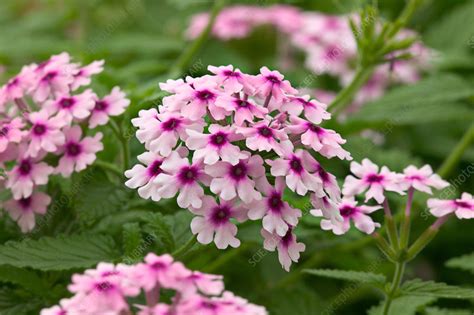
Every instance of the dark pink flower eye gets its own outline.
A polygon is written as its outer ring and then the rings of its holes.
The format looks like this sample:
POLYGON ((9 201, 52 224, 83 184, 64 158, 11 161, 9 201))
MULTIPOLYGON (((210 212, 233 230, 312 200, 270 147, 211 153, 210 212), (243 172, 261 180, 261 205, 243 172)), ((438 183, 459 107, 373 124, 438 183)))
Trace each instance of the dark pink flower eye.
POLYGON ((63 108, 69 108, 73 106, 74 104, 75 103, 73 98, 63 98, 60 102, 60 106, 63 108))
POLYGON ((271 75, 269 75, 265 78, 269 81, 274 84, 280 83, 282 81, 276 77, 277 76, 271 75))
POLYGON ((236 180, 240 180, 247 176, 247 168, 244 163, 241 162, 236 165, 231 167, 230 173, 232 177, 236 180))
POLYGON ((218 206, 220 207, 216 207, 213 211, 212 220, 215 224, 219 224, 227 222, 230 216, 230 210, 228 207, 224 206, 218 206))
POLYGON ((80 154, 82 150, 81 145, 77 143, 71 142, 66 145, 66 154, 69 156, 75 157, 79 155, 80 154))
POLYGON ((211 99, 214 98, 215 94, 208 90, 200 90, 202 91, 198 91, 196 95, 198 99, 203 100, 201 101, 206 101, 211 99))
POLYGON ((19 167, 19 171, 21 175, 26 175, 30 174, 31 170, 32 170, 32 166, 29 160, 24 160, 20 163, 19 167))
POLYGON ((108 103, 104 101, 96 101, 94 109, 97 111, 103 111, 107 109, 108 105, 108 103))
POLYGON ((227 142, 227 136, 225 133, 221 132, 214 134, 210 137, 211 139, 211 143, 217 146, 221 146, 227 142))
POLYGON ((341 216, 345 217, 349 217, 354 214, 355 210, 356 211, 354 207, 348 206, 343 206, 340 210, 340 212, 341 216))
POLYGON ((158 161, 154 161, 148 168, 148 172, 151 177, 154 177, 162 173, 161 164, 162 166, 162 161, 156 160, 158 161))
POLYGON ((38 136, 40 136, 46 133, 47 127, 43 124, 35 124, 33 127, 33 133, 38 136))
POLYGON ((272 131, 269 127, 263 126, 258 129, 259 134, 264 137, 267 138, 269 138, 273 136, 273 132, 272 131))
POLYGON ((371 174, 366 178, 367 182, 372 183, 381 183, 379 182, 383 181, 384 177, 382 175, 376 174, 371 174))

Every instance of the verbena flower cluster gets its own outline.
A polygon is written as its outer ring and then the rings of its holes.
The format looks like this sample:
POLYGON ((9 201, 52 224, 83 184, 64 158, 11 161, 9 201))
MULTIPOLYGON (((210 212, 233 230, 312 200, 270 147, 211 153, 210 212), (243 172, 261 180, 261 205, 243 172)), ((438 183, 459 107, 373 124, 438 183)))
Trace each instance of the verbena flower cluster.
POLYGON ((82 274, 73 274, 72 281, 68 288, 70 292, 74 294, 71 298, 61 300, 58 305, 41 311, 40 315, 96 315, 100 314, 109 315, 188 315, 192 314, 213 315, 267 315, 265 308, 252 304, 228 291, 224 291, 224 285, 222 276, 203 273, 187 269, 182 263, 174 261, 172 257, 166 254, 161 256, 150 253, 145 257, 144 262, 133 265, 103 263, 99 263, 96 268, 87 270, 82 274), (128 298, 144 296, 147 305, 134 304, 135 312, 129 304, 128 298), (160 295, 168 298, 171 293, 170 303, 160 302, 160 295))
MULTIPOLYGON (((212 34, 217 38, 223 40, 239 39, 249 36, 254 29, 263 25, 271 25, 279 32, 288 38, 288 42, 295 48, 304 52, 306 56, 305 66, 318 75, 326 73, 336 77, 340 80, 340 84, 344 86, 350 83, 355 73, 355 68, 357 52, 357 44, 348 21, 348 16, 340 16, 311 12, 305 12, 293 6, 277 5, 265 7, 239 5, 225 8, 218 16, 212 30, 212 34)), ((377 67, 373 75, 357 94, 353 103, 352 110, 356 109, 362 104, 381 96, 391 83, 411 83, 420 79, 422 71, 427 69, 432 51, 420 42, 416 42, 411 47, 403 52, 412 54, 413 58, 406 60, 397 60, 377 67)), ((204 30, 209 20, 209 13, 202 13, 193 17, 187 32, 188 38, 195 38, 204 30)), ((415 33, 408 30, 401 30, 397 36, 398 40, 414 37, 415 33)), ((315 91, 318 98, 320 93, 332 100, 334 95, 325 91, 315 91)), ((357 21, 359 17, 352 15, 353 19, 357 21)), ((296 64, 291 59, 287 64, 296 64)))
MULTIPOLYGON (((448 187, 449 183, 441 179, 439 175, 435 174, 429 165, 418 168, 414 166, 407 166, 401 174, 390 171, 385 165, 381 168, 366 158, 362 163, 352 162, 350 167, 352 174, 346 177, 342 190, 343 198, 341 203, 335 204, 328 202, 320 205, 310 212, 316 216, 323 216, 322 211, 332 211, 336 208, 344 220, 340 221, 331 221, 324 218, 321 222, 322 229, 329 230, 338 235, 346 233, 350 229, 351 221, 358 230, 371 235, 380 224, 373 221, 369 214, 385 207, 385 211, 390 211, 387 199, 387 192, 393 192, 403 195, 407 194, 410 202, 413 198, 414 190, 431 195, 433 189, 439 190, 448 187), (375 205, 358 204, 356 197, 360 195, 365 195, 365 203, 374 199, 375 205)), ((449 200, 429 199, 427 205, 433 215, 440 217, 454 213, 461 219, 474 218, 474 199, 469 193, 463 193, 461 199, 449 200)))
MULTIPOLYGON (((311 195, 314 202, 325 200, 336 203, 340 198, 340 191, 334 176, 324 170, 316 159, 315 154, 328 158, 351 159, 350 154, 340 146, 346 141, 333 130, 323 128, 318 124, 331 118, 325 105, 307 96, 301 96, 279 72, 263 67, 258 75, 246 74, 230 66, 208 67, 212 75, 168 81, 160 85, 161 89, 170 93, 159 107, 140 111, 139 116, 131 121, 138 129, 136 135, 148 151, 137 157, 141 163, 124 173, 129 179, 125 184, 131 188, 138 188, 139 196, 156 201, 177 196, 177 204, 196 215, 191 224, 191 229, 201 244, 214 242, 219 249, 239 246, 236 222, 262 219, 264 246, 267 250, 278 250, 280 262, 288 270, 292 261, 297 261, 305 246, 297 241, 293 230, 297 225, 302 211, 293 208, 285 201, 284 194, 286 188, 299 195, 311 195)), ((340 219, 336 212, 329 211, 324 213, 328 220, 340 219)))
POLYGON ((44 214, 52 199, 47 194, 41 191, 40 187, 48 183, 48 177, 56 173, 68 178, 73 172, 82 171, 96 159, 96 153, 103 149, 102 134, 98 132, 92 136, 85 136, 82 129, 91 129, 107 123, 110 116, 120 115, 130 103, 123 92, 116 86, 110 94, 102 98, 98 97, 92 90, 83 88, 90 84, 92 76, 103 71, 103 61, 97 61, 85 66, 72 62, 67 52, 53 56, 43 63, 24 66, 19 74, 12 78, 0 88, 0 167, 5 170, 5 178, 0 178, 0 187, 10 189, 13 198, 3 204, 3 207, 18 224, 23 232, 31 231, 35 225, 35 214, 44 214))

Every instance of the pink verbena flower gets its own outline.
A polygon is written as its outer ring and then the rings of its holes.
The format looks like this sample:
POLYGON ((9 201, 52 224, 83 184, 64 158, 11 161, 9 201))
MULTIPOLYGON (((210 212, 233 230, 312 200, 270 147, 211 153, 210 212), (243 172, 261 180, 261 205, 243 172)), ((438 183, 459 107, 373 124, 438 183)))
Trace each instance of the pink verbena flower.
POLYGON ((158 192, 161 185, 154 182, 154 178, 163 172, 161 166, 164 160, 160 155, 150 152, 145 152, 137 157, 140 162, 145 165, 139 164, 135 165, 132 169, 126 171, 125 176, 129 179, 125 183, 126 186, 130 188, 138 188, 138 194, 145 199, 151 199, 154 201, 159 201, 162 197, 158 192))
POLYGON ((384 165, 379 172, 379 167, 368 159, 364 159, 361 164, 355 162, 351 162, 351 172, 358 177, 357 178, 351 175, 347 176, 344 183, 342 192, 346 196, 354 196, 365 191, 366 201, 367 201, 373 198, 380 204, 385 200, 384 190, 396 192, 400 194, 405 194, 400 184, 401 175, 392 172, 384 165))
POLYGON ((209 71, 216 75, 216 80, 217 84, 221 84, 224 89, 232 93, 236 93, 240 92, 243 88, 243 84, 245 80, 243 73, 239 69, 235 69, 231 64, 227 66, 219 66, 221 67, 209 66, 208 69, 209 71))
POLYGON ((453 200, 429 199, 427 203, 431 213, 437 217, 441 217, 453 213, 460 219, 470 219, 474 218, 474 199, 472 195, 466 192, 464 192, 461 197, 461 198, 453 200))
POLYGON ((278 252, 278 257, 281 264, 283 268, 288 272, 293 261, 297 263, 300 257, 300 252, 304 252, 306 246, 302 243, 298 243, 294 234, 290 226, 283 238, 276 234, 273 234, 264 229, 261 230, 261 233, 264 238, 264 248, 269 251, 275 251, 276 248, 278 252))
POLYGON ((0 153, 5 151, 10 143, 20 143, 26 133, 26 132, 21 129, 25 127, 25 123, 21 119, 17 117, 9 121, 1 122, 0 127, 0 153))
POLYGON ((255 118, 263 119, 269 110, 261 106, 258 106, 251 101, 245 98, 236 97, 235 95, 229 96, 225 95, 220 97, 216 101, 216 106, 224 108, 228 112, 233 113, 235 122, 236 125, 240 126, 244 125, 244 122, 250 123, 254 121, 255 118))
MULTIPOLYGON (((357 205, 357 202, 352 198, 345 198, 339 205, 339 212, 343 219, 343 222, 335 222, 324 218, 321 222, 322 229, 327 230, 332 230, 334 234, 339 235, 345 234, 350 228, 350 222, 353 221, 356 228, 361 231, 367 234, 372 234, 377 227, 380 227, 380 224, 373 221, 369 214, 382 208, 381 206, 375 206, 357 205)), ((316 216, 323 216, 322 212, 315 211, 311 213, 316 216)))
POLYGON ((430 194, 432 194, 431 186, 432 187, 438 190, 448 187, 449 183, 441 179, 439 175, 433 173, 432 169, 428 164, 419 169, 411 165, 404 169, 403 179, 401 180, 401 184, 405 190, 411 187, 417 190, 430 194))
POLYGON ((57 99, 48 101, 44 103, 44 108, 48 109, 48 113, 56 113, 60 114, 62 119, 66 119, 68 121, 75 119, 78 120, 82 120, 86 118, 90 115, 95 103, 94 99, 96 97, 92 90, 88 89, 80 94, 74 95, 72 96, 68 94, 63 96, 58 97, 57 99))
POLYGON ((104 60, 97 60, 99 61, 94 61, 91 63, 83 67, 78 68, 76 73, 74 73, 73 77, 73 81, 71 84, 71 90, 75 90, 82 86, 86 86, 90 84, 91 82, 91 78, 92 76, 102 72, 104 68, 103 66, 104 64, 104 60))
POLYGON ((282 106, 282 110, 287 111, 291 115, 295 116, 299 116, 303 113, 305 118, 314 124, 320 124, 323 120, 327 120, 331 118, 331 114, 326 111, 327 105, 316 100, 311 100, 309 95, 305 95, 300 97, 293 97, 289 98, 288 102, 282 106))
POLYGON ((38 156, 42 149, 46 152, 53 152, 57 151, 58 147, 64 144, 65 138, 64 134, 61 129, 67 124, 64 116, 59 114, 53 117, 46 109, 36 112, 35 112, 28 115, 29 122, 32 124, 28 134, 29 139, 30 139, 27 151, 25 153, 26 155, 34 157, 38 156))
POLYGON ((47 194, 40 192, 33 192, 29 197, 23 198, 17 200, 13 199, 5 202, 4 207, 14 221, 16 221, 20 227, 22 232, 25 233, 33 230, 35 226, 35 214, 39 214, 43 215, 46 213, 47 207, 51 202, 51 198, 47 194))
POLYGON ((218 249, 224 249, 230 246, 235 248, 240 245, 240 241, 235 236, 237 233, 237 227, 229 220, 235 219, 241 222, 245 221, 247 217, 247 209, 241 206, 237 206, 231 201, 226 201, 222 200, 218 203, 211 197, 207 196, 203 198, 202 206, 199 208, 191 208, 191 211, 198 216, 193 219, 191 223, 191 230, 193 234, 197 234, 198 241, 203 244, 208 244, 214 241, 218 249))
POLYGON ((257 186, 264 195, 263 199, 258 201, 254 201, 249 207, 248 217, 253 220, 262 219, 262 224, 264 229, 271 233, 275 233, 280 236, 284 236, 287 232, 290 226, 296 226, 298 222, 298 218, 301 217, 301 210, 292 208, 287 202, 283 200, 283 194, 285 186, 284 178, 280 177, 276 178, 274 187, 270 185, 265 177, 262 177, 257 180, 257 186))
POLYGON ((102 137, 102 133, 98 132, 94 137, 85 137, 81 140, 82 132, 80 126, 75 126, 68 129, 64 132, 66 140, 62 149, 62 156, 56 169, 56 173, 62 174, 65 177, 69 177, 74 171, 79 172, 85 169, 95 161, 97 152, 103 150, 103 145, 101 141, 102 137))
POLYGON ((260 74, 255 77, 251 78, 250 83, 250 87, 257 96, 265 98, 273 97, 275 101, 280 102, 284 99, 284 94, 296 94, 297 90, 292 87, 289 81, 285 80, 283 75, 277 71, 272 71, 265 67, 260 68, 260 74))
POLYGON ((108 122, 111 116, 116 116, 121 115, 130 104, 130 100, 126 98, 126 94, 118 87, 114 87, 111 92, 111 93, 107 95, 100 99, 96 98, 94 107, 93 107, 91 115, 89 119, 89 127, 94 128, 97 126, 104 125, 108 122))

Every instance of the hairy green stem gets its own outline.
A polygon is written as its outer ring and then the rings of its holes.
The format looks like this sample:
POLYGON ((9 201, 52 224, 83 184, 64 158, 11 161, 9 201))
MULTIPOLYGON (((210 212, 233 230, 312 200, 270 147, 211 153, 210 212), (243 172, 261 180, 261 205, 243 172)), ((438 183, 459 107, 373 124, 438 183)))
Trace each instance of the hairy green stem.
POLYGON ((124 138, 124 133, 122 127, 113 120, 110 120, 109 124, 108 124, 121 144, 122 158, 122 165, 123 171, 127 170, 129 167, 130 158, 129 155, 130 153, 128 139, 124 138))
POLYGON ((115 175, 121 177, 123 176, 123 172, 118 168, 115 165, 115 164, 100 160, 96 160, 94 163, 94 165, 104 169, 104 170, 109 171, 115 175))
POLYGON ((184 255, 197 243, 197 239, 196 235, 193 235, 188 241, 179 248, 174 251, 171 255, 176 258, 180 257, 184 255))
POLYGON ((461 159, 464 153, 468 148, 470 144, 474 142, 474 124, 473 122, 459 142, 454 149, 442 164, 437 173, 442 177, 447 177, 454 169, 461 159))
POLYGON ((399 248, 399 241, 396 223, 392 215, 388 202, 387 198, 386 197, 383 203, 385 214, 385 221, 387 229, 387 233, 389 238, 390 243, 392 247, 395 252, 398 252, 399 248))
POLYGON ((389 313, 390 307, 394 298, 400 287, 402 280, 406 264, 406 262, 397 262, 395 268, 395 270, 393 278, 389 292, 387 292, 386 297, 384 304, 383 311, 382 315, 388 315, 389 313))
POLYGON ((410 234, 411 222, 411 210, 413 203, 414 192, 414 188, 410 187, 408 191, 407 202, 406 207, 404 212, 400 229, 400 238, 399 245, 400 243, 400 248, 405 248, 408 246, 410 234))

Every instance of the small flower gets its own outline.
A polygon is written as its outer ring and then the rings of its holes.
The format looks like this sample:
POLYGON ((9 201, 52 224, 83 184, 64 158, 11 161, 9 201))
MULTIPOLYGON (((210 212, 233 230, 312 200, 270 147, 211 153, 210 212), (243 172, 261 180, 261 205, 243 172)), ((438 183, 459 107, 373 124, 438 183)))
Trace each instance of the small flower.
POLYGON ((216 100, 216 106, 220 107, 224 109, 229 112, 234 114, 234 118, 236 126, 243 126, 245 122, 249 123, 253 123, 254 119, 257 118, 263 119, 269 110, 252 102, 247 99, 234 96, 229 96, 223 95, 216 100))
POLYGON ((197 235, 198 241, 203 244, 210 244, 214 239, 217 248, 224 249, 230 246, 235 248, 240 246, 240 242, 235 236, 237 233, 237 227, 230 221, 232 218, 242 222, 246 219, 247 210, 242 207, 237 207, 230 201, 220 201, 218 204, 215 199, 209 196, 204 196, 201 208, 191 208, 191 211, 195 214, 200 215, 192 219, 191 226, 192 233, 197 235))
POLYGON ((283 75, 277 71, 271 71, 266 67, 261 67, 259 75, 251 79, 251 83, 250 85, 254 95, 257 95, 264 98, 271 97, 277 102, 281 102, 285 97, 285 93, 292 94, 296 94, 299 92, 292 87, 289 81, 285 80, 283 75))
POLYGON ((286 183, 290 189, 300 195, 305 195, 309 191, 317 192, 320 197, 324 195, 322 188, 322 184, 319 178, 310 173, 316 163, 313 157, 308 153, 301 149, 297 149, 294 154, 291 154, 283 158, 279 158, 274 160, 266 160, 266 163, 271 166, 271 174, 276 177, 285 177, 286 183))
POLYGON ((103 70, 104 60, 97 60, 99 61, 94 61, 88 65, 85 66, 78 69, 77 73, 74 74, 74 80, 71 85, 71 88, 73 91, 77 89, 82 86, 86 86, 90 84, 91 82, 91 77, 96 74, 101 73, 103 70))
POLYGON ((138 188, 138 193, 142 198, 147 199, 151 198, 154 201, 159 201, 161 197, 158 191, 161 186, 153 181, 162 171, 161 166, 164 160, 161 156, 151 152, 145 152, 137 157, 140 162, 145 165, 139 164, 135 165, 132 169, 126 171, 125 175, 128 179, 125 183, 126 186, 130 188, 138 188))
POLYGON ((305 145, 311 148, 327 158, 331 158, 336 156, 341 159, 352 160, 350 153, 345 150, 340 146, 346 142, 339 134, 334 131, 329 129, 325 129, 305 120, 293 115, 290 119, 292 124, 287 127, 287 129, 290 133, 297 134, 301 134, 301 142, 305 145))
POLYGON ((91 115, 89 119, 89 127, 94 128, 97 126, 104 125, 108 122, 111 116, 116 116, 121 115, 130 104, 130 100, 126 98, 126 94, 118 87, 114 87, 110 94, 100 99, 95 99, 95 104, 92 110, 91 115))
POLYGON ((205 167, 205 172, 213 178, 211 182, 210 188, 212 192, 218 195, 224 200, 231 200, 238 196, 244 203, 249 203, 254 200, 259 200, 262 198, 260 192, 255 189, 255 184, 254 179, 264 176, 265 172, 263 165, 263 161, 261 157, 257 155, 253 155, 241 160, 235 165, 225 162, 218 162, 213 165, 209 165, 205 167))
POLYGON ((384 190, 396 192, 402 195, 405 194, 400 184, 400 175, 390 171, 386 166, 383 166, 379 173, 379 167, 368 159, 364 159, 361 164, 352 161, 350 167, 352 173, 359 178, 350 175, 346 177, 343 187, 343 195, 348 196, 354 196, 367 190, 365 202, 373 198, 380 204, 385 200, 384 190))
POLYGON ((25 135, 25 132, 21 130, 25 125, 20 118, 15 118, 10 121, 0 123, 0 153, 4 152, 7 148, 10 143, 20 143, 25 135))
POLYGON ((323 217, 331 222, 332 224, 336 224, 343 221, 343 219, 340 213, 339 208, 337 203, 326 196, 320 197, 318 198, 316 194, 312 194, 310 200, 311 198, 311 203, 314 209, 310 210, 310 214, 316 217, 323 217))
POLYGON ((315 169, 315 172, 313 174, 318 177, 322 184, 324 190, 330 198, 338 202, 341 198, 341 191, 339 185, 338 185, 336 177, 330 173, 324 170, 324 169, 316 160, 316 163, 312 165, 315 169))
POLYGON ((451 200, 429 199, 427 202, 428 207, 430 208, 430 212, 437 217, 441 217, 453 213, 460 219, 470 219, 474 218, 474 199, 472 195, 468 193, 464 192, 460 199, 451 200))
MULTIPOLYGON (((45 185, 48 181, 48 177, 54 172, 54 168, 43 162, 39 162, 39 158, 34 159, 29 157, 24 157, 19 159, 15 167, 11 170, 7 172, 7 176, 6 187, 11 189, 14 199, 26 198, 32 196, 34 185, 45 185)), ((24 148, 20 148, 20 156, 22 156, 22 152, 24 152, 24 148)))
POLYGON ((20 227, 22 232, 25 233, 32 231, 35 226, 35 213, 42 215, 46 213, 48 205, 51 203, 51 198, 47 194, 40 192, 35 192, 28 197, 16 200, 14 199, 5 202, 4 206, 5 210, 9 213, 12 219, 17 222, 20 227))
POLYGON ((281 237, 277 234, 273 234, 264 229, 261 230, 261 234, 264 238, 264 248, 269 251, 274 251, 276 248, 278 251, 278 257, 281 264, 283 268, 288 272, 293 261, 297 263, 300 257, 300 252, 303 252, 305 250, 305 246, 302 242, 298 243, 296 237, 292 231, 291 226, 283 237, 281 237))
POLYGON ((432 169, 428 164, 419 169, 411 165, 404 169, 404 175, 401 181, 401 185, 406 189, 412 187, 420 191, 430 194, 432 194, 432 191, 430 187, 432 187, 439 190, 448 187, 449 183, 441 179, 439 175, 433 173, 432 169))
POLYGON ((51 118, 51 114, 45 109, 41 110, 42 111, 30 113, 28 117, 31 124, 32 125, 29 131, 29 137, 30 141, 26 153, 28 156, 37 157, 42 149, 46 152, 55 152, 60 146, 64 144, 65 138, 61 128, 65 126, 67 122, 65 120, 63 116, 57 115, 51 118))
POLYGON ((335 222, 330 220, 324 219, 321 222, 321 228, 325 230, 332 230, 334 234, 341 235, 345 233, 349 230, 350 226, 350 221, 353 221, 356 228, 361 231, 367 234, 371 234, 374 232, 375 228, 380 227, 380 224, 373 221, 371 217, 367 215, 373 212, 382 208, 383 207, 377 206, 370 206, 362 205, 358 206, 356 201, 352 198, 345 198, 339 205, 339 210, 343 220, 342 222, 335 222))
POLYGON ((89 116, 94 105, 95 94, 90 89, 86 89, 83 93, 72 96, 68 95, 62 96, 54 100, 47 101, 43 107, 48 109, 50 113, 58 113, 62 114, 62 118, 68 121, 72 121, 73 119, 82 120, 89 116))
POLYGON ((222 66, 218 67, 212 66, 208 66, 208 70, 212 73, 216 75, 217 84, 222 85, 226 91, 228 91, 232 93, 236 93, 240 92, 243 88, 244 76, 239 69, 235 69, 231 64, 227 66, 222 66))
POLYGON ((255 123, 250 127, 239 127, 236 132, 242 135, 246 138, 246 146, 250 149, 256 151, 264 151, 268 152, 272 150, 280 156, 292 151, 293 146, 286 133, 283 129, 280 129, 273 125, 268 121, 265 120, 260 122, 255 123))
POLYGON ((300 97, 289 97, 282 107, 282 111, 285 111, 294 116, 300 116, 302 112, 305 118, 314 124, 320 124, 323 120, 327 120, 331 118, 331 114, 326 111, 327 105, 316 100, 311 100, 309 95, 305 95, 300 97))
POLYGON ((248 206, 249 208, 248 217, 253 220, 262 219, 263 228, 269 232, 281 236, 285 236, 288 230, 289 226, 296 226, 298 222, 298 218, 301 217, 301 211, 298 209, 293 209, 288 203, 283 200, 283 194, 285 186, 284 178, 280 177, 275 179, 275 188, 270 185, 265 177, 261 177, 257 182, 257 186, 260 191, 264 193, 264 197, 262 200, 253 202, 248 206))
POLYGON ((220 159, 223 161, 231 163, 232 165, 236 165, 240 160, 246 157, 245 155, 240 153, 240 148, 230 143, 239 139, 231 127, 225 127, 214 124, 209 126, 209 134, 200 133, 191 129, 187 130, 188 136, 189 136, 186 140, 186 144, 188 148, 195 151, 193 157, 194 160, 203 160, 205 164, 211 165, 215 163, 220 159))
POLYGON ((177 200, 178 205, 182 208, 187 208, 191 206, 195 208, 200 208, 202 205, 202 198, 204 195, 204 191, 200 184, 201 182, 207 185, 209 182, 209 178, 204 172, 202 162, 197 162, 190 164, 187 158, 181 158, 177 152, 172 152, 169 157, 165 160, 161 166, 161 169, 165 172, 160 174, 152 181, 162 187, 158 190, 158 194, 163 198, 170 198, 174 196, 179 192, 177 200))
POLYGON ((76 125, 68 129, 64 133, 66 138, 64 146, 62 149, 63 153, 55 172, 61 174, 65 177, 69 177, 73 171, 79 172, 85 169, 89 165, 93 164, 96 158, 96 153, 104 149, 101 141, 102 137, 102 133, 96 133, 94 137, 86 137, 81 140, 82 131, 80 127, 76 125))

